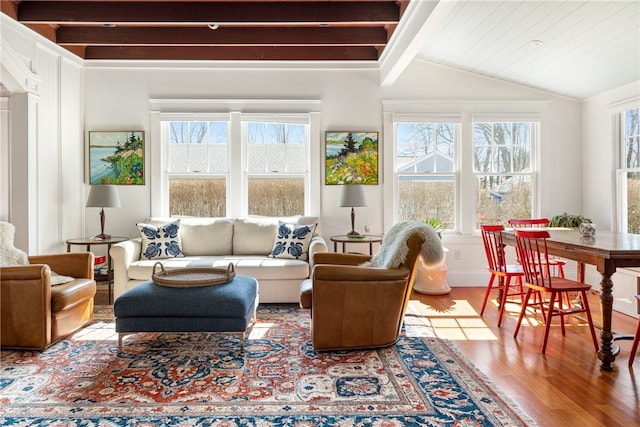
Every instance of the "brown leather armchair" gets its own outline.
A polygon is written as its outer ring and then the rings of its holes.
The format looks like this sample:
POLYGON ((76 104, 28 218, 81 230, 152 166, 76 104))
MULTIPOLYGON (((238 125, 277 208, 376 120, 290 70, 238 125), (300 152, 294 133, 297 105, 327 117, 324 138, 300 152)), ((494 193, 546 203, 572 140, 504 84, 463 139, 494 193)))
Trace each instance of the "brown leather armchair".
POLYGON ((381 347, 392 345, 397 341, 401 329, 404 316, 411 294, 419 257, 425 237, 419 234, 415 234, 407 239, 408 252, 403 262, 397 268, 386 268, 363 266, 361 264, 370 260, 371 256, 351 253, 314 253, 314 268, 311 280, 312 291, 305 303, 301 298, 301 305, 311 303, 311 331, 313 347, 316 351, 381 347))
POLYGON ((96 283, 93 279, 93 266, 94 256, 90 251, 36 256, 30 256, 28 265, 13 266, 0 268, 0 346, 4 348, 13 348, 42 350, 87 324, 93 317, 94 297, 96 293, 96 283), (51 270, 61 275, 75 277, 73 281, 51 287, 51 270))

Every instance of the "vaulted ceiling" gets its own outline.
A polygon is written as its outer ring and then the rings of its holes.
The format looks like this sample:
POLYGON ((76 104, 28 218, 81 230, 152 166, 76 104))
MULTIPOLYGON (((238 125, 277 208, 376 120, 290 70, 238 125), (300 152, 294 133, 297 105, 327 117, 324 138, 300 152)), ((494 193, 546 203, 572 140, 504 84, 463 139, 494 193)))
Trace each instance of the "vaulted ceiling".
POLYGON ((335 0, 331 1, 259 0, 1 0, 2 12, 93 64, 108 60, 202 60, 253 63, 300 61, 309 64, 327 64, 379 68, 381 85, 390 85, 413 59, 418 59, 580 99, 640 80, 640 0, 634 0, 335 0))
POLYGON ((640 80, 640 0, 482 0, 478 1, 462 0, 455 2, 448 1, 441 6, 450 6, 440 23, 432 22, 430 35, 421 40, 417 57, 435 63, 578 98, 584 98, 640 80))
POLYGON ((84 59, 99 60, 282 60, 377 61, 398 23, 408 1, 382 0, 285 1, 259 0, 187 0, 62 0, 54 1, 32 0, 3 0, 1 11, 84 59))

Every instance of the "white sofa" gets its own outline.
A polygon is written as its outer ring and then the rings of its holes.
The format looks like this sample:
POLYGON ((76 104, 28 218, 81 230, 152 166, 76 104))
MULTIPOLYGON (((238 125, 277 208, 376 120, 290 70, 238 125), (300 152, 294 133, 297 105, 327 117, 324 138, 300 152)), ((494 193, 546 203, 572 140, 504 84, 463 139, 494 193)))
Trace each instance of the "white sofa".
MULTIPOLYGON (((299 301, 300 283, 309 277, 312 269, 313 252, 327 252, 326 241, 316 231, 309 246, 309 261, 295 259, 277 258, 269 256, 273 248, 280 220, 292 224, 307 225, 319 223, 317 217, 288 217, 284 218, 262 217, 234 218, 180 218, 179 235, 184 257, 159 259, 141 259, 142 238, 136 238, 113 245, 109 252, 113 260, 114 276, 114 298, 151 278, 154 264, 160 260, 166 270, 188 267, 228 267, 229 261, 233 263, 237 274, 255 277, 258 281, 260 302, 269 303, 295 303, 299 301)), ((149 224, 160 225, 176 220, 176 218, 150 218, 142 222, 149 224)))

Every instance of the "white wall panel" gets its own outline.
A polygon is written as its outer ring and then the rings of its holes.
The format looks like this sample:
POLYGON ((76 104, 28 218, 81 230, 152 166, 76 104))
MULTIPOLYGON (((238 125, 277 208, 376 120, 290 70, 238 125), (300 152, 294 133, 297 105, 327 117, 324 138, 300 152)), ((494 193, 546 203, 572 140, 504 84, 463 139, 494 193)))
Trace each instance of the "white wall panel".
POLYGON ((77 172, 81 166, 82 147, 77 146, 79 136, 75 137, 76 146, 72 147, 62 143, 63 127, 65 138, 72 133, 80 134, 81 125, 80 104, 82 97, 79 62, 75 60, 69 60, 69 68, 63 70, 61 66, 65 53, 45 39, 2 15, 2 73, 0 77, 10 93, 11 109, 9 145, 11 165, 9 220, 16 226, 16 245, 30 254, 58 252, 65 249, 64 240, 84 231, 81 220, 84 215, 76 203, 70 202, 75 196, 64 197, 72 193, 79 199, 79 186, 66 188, 71 182, 62 179, 73 179, 76 183, 81 177, 77 172), (61 108, 66 108, 72 120, 62 120, 61 108), (73 166, 66 164, 62 159, 68 154, 73 166), (65 99, 75 98, 71 104, 63 102, 63 94, 65 99), (64 224, 76 224, 69 228, 64 224), (75 66, 76 72, 70 70, 75 66))

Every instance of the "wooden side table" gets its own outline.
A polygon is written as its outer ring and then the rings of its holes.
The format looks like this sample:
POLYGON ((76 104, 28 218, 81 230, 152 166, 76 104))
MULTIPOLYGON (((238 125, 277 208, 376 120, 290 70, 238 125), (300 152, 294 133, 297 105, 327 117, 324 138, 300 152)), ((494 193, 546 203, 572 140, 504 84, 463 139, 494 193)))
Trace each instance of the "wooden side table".
POLYGON ((99 274, 94 276, 96 281, 100 280, 104 281, 106 279, 108 286, 108 300, 111 305, 112 301, 112 294, 113 274, 111 258, 109 253, 110 249, 113 244, 129 240, 128 237, 113 236, 109 239, 81 238, 74 238, 66 241, 67 247, 67 252, 71 252, 71 247, 74 245, 86 246, 86 251, 90 252, 92 246, 101 245, 107 245, 107 274, 105 275, 99 274))
POLYGON ((346 235, 330 236, 330 240, 334 242, 334 252, 338 252, 338 243, 342 243, 342 252, 345 252, 345 247, 347 243, 362 244, 369 244, 369 254, 373 256, 373 244, 382 242, 383 236, 379 235, 360 235, 360 237, 354 237, 346 235))

